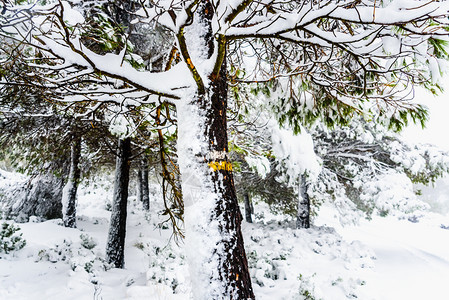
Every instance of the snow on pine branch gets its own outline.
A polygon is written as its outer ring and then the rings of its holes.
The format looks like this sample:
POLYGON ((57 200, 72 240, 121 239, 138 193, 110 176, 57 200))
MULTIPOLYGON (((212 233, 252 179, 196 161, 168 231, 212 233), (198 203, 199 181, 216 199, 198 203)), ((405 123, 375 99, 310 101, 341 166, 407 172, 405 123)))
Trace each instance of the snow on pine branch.
MULTIPOLYGON (((191 86, 192 81, 184 64, 178 64, 168 71, 156 73, 138 70, 126 60, 127 48, 123 47, 119 53, 97 54, 84 44, 83 35, 83 27, 80 23, 85 21, 80 12, 74 9, 66 1, 61 1, 59 5, 53 5, 49 7, 35 7, 26 10, 20 6, 16 8, 16 13, 24 16, 28 15, 28 20, 25 16, 15 25, 8 24, 9 18, 4 22, 8 25, 9 41, 14 41, 23 45, 34 47, 34 52, 27 58, 25 63, 30 67, 34 68, 36 76, 40 76, 46 84, 41 84, 42 88, 60 89, 69 94, 84 95, 83 90, 92 96, 98 88, 100 93, 104 91, 101 85, 110 85, 115 82, 122 82, 122 86, 127 85, 125 88, 115 87, 114 93, 125 95, 130 86, 138 90, 145 91, 147 97, 151 95, 161 96, 171 99, 181 99, 182 91, 191 86), (65 87, 84 81, 85 88, 80 90, 81 85, 77 85, 78 89, 65 87), (74 68, 80 71, 65 72, 74 68), (24 38, 31 35, 32 39, 24 38)), ((115 101, 113 96, 110 101, 115 101)))
MULTIPOLYGON (((385 99, 402 97, 402 90, 412 83, 424 82, 430 78, 433 84, 439 83, 440 72, 445 69, 445 62, 439 58, 429 38, 435 38, 443 41, 447 40, 447 16, 449 6, 447 2, 399 1, 392 1, 381 4, 374 1, 323 1, 315 3, 311 1, 291 2, 266 2, 254 4, 246 11, 248 15, 240 21, 236 20, 225 33, 229 40, 244 39, 254 46, 254 42, 247 39, 252 38, 278 39, 301 47, 310 56, 298 54, 296 62, 287 64, 291 76, 306 74, 318 78, 320 73, 328 74, 315 81, 325 87, 341 85, 354 85, 354 81, 345 83, 344 76, 329 74, 326 70, 341 69, 337 65, 350 64, 351 59, 357 63, 349 71, 352 75, 357 73, 367 81, 360 88, 364 90, 364 97, 373 96, 374 87, 379 86, 383 87, 375 93, 385 99), (317 64, 312 68, 308 68, 304 56, 310 60, 321 60, 314 57, 318 48, 320 52, 320 57, 329 59, 327 63, 317 64), (390 93, 391 87, 398 88, 398 93, 390 93), (378 75, 370 80, 370 73, 378 75), (393 80, 401 84, 391 84, 393 80), (260 11, 258 15, 253 12, 260 11)), ((276 78, 279 70, 268 71, 260 72, 259 77, 251 80, 259 82, 276 78)), ((289 55, 279 53, 283 60, 289 55)), ((252 56, 254 51, 250 51, 248 57, 252 56)), ((255 51, 259 50, 256 44, 255 51)))
MULTIPOLYGON (((445 30, 449 5, 447 1, 357 1, 212 1, 214 13, 211 23, 213 34, 226 36, 226 43, 237 50, 232 49, 227 52, 227 60, 238 63, 234 67, 254 76, 251 81, 269 81, 279 78, 292 79, 306 85, 307 92, 321 90, 320 97, 336 99, 351 111, 363 109, 360 105, 361 99, 381 100, 394 111, 409 109, 400 101, 389 101, 407 98, 413 94, 412 84, 439 84, 441 73, 447 65, 436 44, 428 39, 437 37, 444 42, 447 34, 445 30), (254 72, 249 69, 254 64, 254 72)), ((218 42, 214 41, 216 47, 209 61, 202 59, 196 60, 195 54, 204 52, 192 36, 197 35, 200 31, 188 28, 197 26, 198 21, 191 18, 198 8, 197 1, 163 1, 142 4, 142 9, 130 14, 135 18, 131 24, 162 25, 170 34, 167 41, 179 55, 180 45, 176 37, 186 27, 190 57, 180 57, 185 63, 172 63, 169 71, 151 72, 139 69, 129 61, 129 56, 135 55, 123 45, 102 55, 89 48, 83 37, 85 28, 91 26, 84 21, 82 4, 72 7, 65 1, 50 6, 17 8, 16 13, 24 16, 19 22, 24 26, 8 26, 9 33, 15 27, 16 41, 30 34, 35 38, 23 43, 35 46, 36 55, 28 57, 38 63, 23 62, 36 70, 36 75, 46 83, 40 83, 43 88, 56 89, 69 100, 88 98, 121 104, 126 102, 147 103, 160 101, 159 96, 176 99, 186 95, 186 89, 195 87, 188 63, 195 65, 201 78, 206 78, 217 57, 218 42), (28 17, 31 21, 23 22, 28 17)), ((126 34, 120 33, 126 41, 126 34)), ((248 77, 237 82, 245 82, 248 77)), ((15 12, 9 8, 8 13, 15 12)))
MULTIPOLYGON (((415 0, 407 1, 397 0, 389 3, 382 7, 379 1, 329 1, 314 3, 311 1, 303 1, 299 2, 293 1, 286 2, 276 1, 269 1, 253 2, 251 7, 234 21, 231 28, 227 31, 227 35, 235 36, 256 35, 263 36, 281 34, 286 32, 299 30, 311 24, 319 22, 323 19, 359 24, 363 24, 365 28, 408 23, 426 20, 433 18, 441 22, 446 23, 445 17, 449 10, 449 3, 445 1, 440 2, 415 0), (260 12, 257 16, 253 15, 255 10, 260 12)), ((441 29, 433 33, 429 27, 423 26, 419 32, 423 33, 424 28, 428 34, 445 34, 441 29)))

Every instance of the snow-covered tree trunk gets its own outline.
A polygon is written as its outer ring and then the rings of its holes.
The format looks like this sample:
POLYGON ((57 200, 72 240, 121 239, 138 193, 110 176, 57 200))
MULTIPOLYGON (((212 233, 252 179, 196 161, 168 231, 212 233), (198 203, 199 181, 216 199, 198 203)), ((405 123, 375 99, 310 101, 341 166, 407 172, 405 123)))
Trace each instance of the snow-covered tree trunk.
MULTIPOLYGON (((233 180, 232 167, 228 154, 227 125, 226 115, 227 107, 227 79, 225 59, 218 64, 218 72, 206 77, 208 84, 204 85, 202 80, 190 64, 191 60, 183 50, 181 44, 181 51, 190 67, 198 86, 197 92, 189 99, 177 103, 178 125, 178 155, 181 173, 183 198, 185 207, 184 216, 186 235, 186 248, 193 288, 194 299, 254 299, 241 230, 242 216, 239 207, 233 180)), ((213 16, 213 8, 210 2, 204 1, 197 10, 199 22, 191 26, 203 26, 202 41, 198 44, 197 33, 190 49, 200 49, 203 43, 204 48, 199 55, 205 55, 207 59, 211 58, 216 48, 210 22, 213 16)))
POLYGON ((114 189, 111 218, 108 236, 106 252, 106 258, 107 262, 112 264, 117 268, 124 268, 124 252, 126 229, 127 205, 129 178, 129 161, 131 154, 131 147, 130 138, 126 138, 124 139, 119 139, 118 148, 118 154, 116 162, 114 189))
POLYGON ((245 218, 248 223, 252 223, 252 207, 249 196, 249 193, 245 191, 244 195, 245 213, 245 218))
POLYGON ((226 119, 226 99, 225 94, 218 95, 214 92, 209 99, 213 104, 209 103, 206 107, 198 107, 206 102, 202 99, 178 106, 179 150, 178 154, 182 177, 182 187, 185 206, 186 246, 193 285, 194 299, 254 299, 241 230, 242 217, 239 209, 233 181, 232 167, 227 154, 226 119), (220 118, 210 118, 219 115, 220 109, 223 113, 220 118))
POLYGON ((296 224, 296 228, 300 229, 303 228, 310 228, 310 201, 308 193, 308 186, 309 184, 307 180, 307 175, 303 174, 300 178, 298 201, 297 217, 296 224))
POLYGON ((79 164, 81 153, 81 137, 75 137, 72 142, 71 148, 70 169, 69 174, 66 185, 64 186, 62 196, 62 202, 63 222, 65 227, 76 228, 76 195, 78 186, 80 179, 80 171, 79 164))
POLYGON ((149 179, 148 160, 144 158, 141 163, 141 180, 140 178, 141 186, 140 192, 141 194, 141 198, 143 206, 144 209, 148 211, 150 206, 149 197, 149 185, 148 181, 149 179))

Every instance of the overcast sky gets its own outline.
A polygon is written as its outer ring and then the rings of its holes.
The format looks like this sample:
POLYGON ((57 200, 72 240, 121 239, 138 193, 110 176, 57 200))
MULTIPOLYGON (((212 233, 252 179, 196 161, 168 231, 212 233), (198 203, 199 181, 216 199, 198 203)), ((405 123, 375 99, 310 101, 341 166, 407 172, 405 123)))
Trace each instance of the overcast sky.
POLYGON ((424 130, 422 130, 420 126, 411 125, 404 130, 402 134, 406 140, 424 143, 431 143, 441 147, 442 148, 449 151, 449 76, 446 75, 445 87, 444 92, 440 95, 435 97, 429 92, 423 89, 418 89, 415 98, 417 102, 426 105, 429 109, 429 120, 424 130))

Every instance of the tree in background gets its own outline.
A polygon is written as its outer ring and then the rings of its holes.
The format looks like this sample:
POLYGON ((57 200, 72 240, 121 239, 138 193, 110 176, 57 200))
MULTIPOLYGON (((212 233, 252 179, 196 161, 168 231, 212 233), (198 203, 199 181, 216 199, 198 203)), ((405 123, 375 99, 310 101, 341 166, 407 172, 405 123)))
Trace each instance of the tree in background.
POLYGON ((267 203, 274 213, 282 213, 297 216, 296 228, 310 228, 310 205, 308 197, 307 186, 311 183, 308 174, 313 174, 315 178, 320 171, 319 160, 315 155, 311 137, 303 130, 299 136, 295 136, 292 129, 279 129, 273 115, 257 112, 257 107, 252 107, 253 111, 249 112, 248 118, 257 114, 258 118, 247 123, 241 121, 231 125, 232 152, 236 167, 236 185, 237 191, 245 201, 245 211, 248 215, 247 201, 249 194, 267 203))
POLYGON ((66 184, 64 187, 62 197, 62 203, 63 221, 65 227, 76 228, 76 195, 79 183, 81 179, 81 172, 79 164, 81 155, 81 137, 77 136, 73 136, 70 148, 70 168, 69 173, 66 184))
MULTIPOLYGON (((296 187, 296 181, 291 182, 288 168, 279 166, 293 164, 290 156, 277 155, 270 143, 264 144, 264 151, 250 153, 245 150, 247 146, 239 139, 238 148, 243 157, 237 162, 240 168, 236 176, 237 187, 241 186, 246 190, 256 191, 259 187, 263 193, 252 192, 259 200, 267 202, 274 213, 289 215, 298 219, 298 215, 305 218, 313 217, 323 204, 330 205, 342 224, 357 223, 360 218, 370 218, 374 214, 384 216, 390 214, 412 219, 416 218, 416 212, 426 209, 426 204, 418 200, 411 183, 431 184, 449 171, 449 163, 446 152, 432 145, 420 144, 411 146, 401 140, 401 136, 382 125, 359 118, 353 120, 349 126, 337 126, 331 129, 322 124, 315 124, 308 132, 313 140, 315 151, 321 166, 314 176, 305 180, 308 186, 306 195, 297 195, 306 192, 301 186, 304 182, 299 167, 292 168, 300 178, 300 187, 296 187), (296 205, 308 197, 309 199, 308 208, 301 211, 296 205), (283 193, 283 185, 293 191, 289 194, 283 193), (264 163, 269 152, 272 163, 264 163), (263 192, 274 191, 269 197, 264 197, 263 192), (245 164, 239 161, 250 161, 252 168, 245 164), (269 180, 271 175, 275 174, 273 180, 269 180)), ((314 155, 305 155, 296 162, 301 165, 309 165, 314 155)), ((245 127, 244 133, 253 136, 258 135, 245 127)), ((256 127, 259 133, 266 131, 266 127, 256 127)), ((267 123, 266 119, 261 118, 258 123, 267 123)), ((301 147, 292 147, 300 152, 301 147)), ((283 139, 284 143, 293 139, 283 139)), ((263 142, 263 138, 254 140, 263 142)), ((305 129, 301 129, 304 137, 305 129)), ((304 140, 301 145, 308 144, 304 140)), ((301 224, 298 228, 305 228, 301 224)))
POLYGON ((420 144, 411 146, 404 142, 397 133, 389 131, 384 127, 362 119, 356 119, 347 127, 337 127, 331 130, 318 126, 312 130, 317 153, 323 160, 323 170, 317 183, 312 185, 312 197, 319 201, 320 198, 334 204, 335 209, 339 212, 339 219, 344 223, 356 221, 361 217, 370 218, 373 213, 381 215, 396 214, 412 217, 415 211, 426 206, 423 202, 418 201, 412 187, 412 183, 430 184, 448 172, 449 162, 446 157, 447 153, 431 145, 420 144))
POLYGON ((116 160, 116 168, 115 175, 111 217, 106 249, 106 260, 118 268, 124 268, 124 251, 126 231, 127 206, 128 200, 129 172, 129 162, 131 155, 131 138, 125 138, 118 141, 118 152, 116 160))
MULTIPOLYGON (((0 114, 2 135, 0 139, 1 156, 8 159, 16 168, 37 178, 31 180, 28 190, 22 197, 16 197, 17 204, 10 207, 13 208, 12 214, 21 216, 26 219, 31 215, 35 215, 43 217, 61 217, 61 206, 62 190, 68 171, 70 155, 65 144, 71 144, 71 136, 66 134, 66 130, 72 128, 74 121, 70 118, 66 118, 57 112, 56 108, 41 100, 40 95, 23 92, 23 88, 17 88, 15 92, 3 90, 3 96, 1 100, 0 114), (45 205, 52 213, 46 213, 45 205), (39 205, 40 199, 47 199, 39 205), (37 184, 38 188, 34 188, 37 184)), ((64 219, 67 215, 65 210, 64 219)), ((71 175, 80 175, 75 173, 71 175)))

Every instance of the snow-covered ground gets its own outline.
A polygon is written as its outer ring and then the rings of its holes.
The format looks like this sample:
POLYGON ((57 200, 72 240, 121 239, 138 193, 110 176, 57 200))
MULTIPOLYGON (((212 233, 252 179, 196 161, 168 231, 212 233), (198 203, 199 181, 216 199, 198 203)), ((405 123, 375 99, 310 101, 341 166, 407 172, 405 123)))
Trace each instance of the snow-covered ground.
MULTIPOLYGON (((448 299, 449 289, 447 282, 449 275, 449 230, 440 228, 437 221, 441 217, 432 215, 416 224, 408 221, 399 222, 391 218, 384 219, 377 216, 372 222, 365 222, 359 227, 346 228, 342 232, 345 239, 357 239, 373 250, 377 257, 374 272, 366 278, 371 295, 376 295, 378 299, 442 299, 448 299)), ((449 224, 448 217, 444 223, 449 224)))
POLYGON ((383 299, 387 300, 408 299, 433 299, 438 300, 448 299, 449 289, 447 282, 449 275, 449 215, 444 216, 436 213, 428 213, 417 222, 412 222, 408 220, 399 220, 394 217, 374 217, 371 221, 363 220, 360 225, 341 227, 330 218, 321 218, 321 222, 334 225, 345 241, 357 240, 374 252, 376 257, 372 271, 366 275, 366 291, 370 298, 361 299, 383 299))
MULTIPOLYGON (((254 224, 243 223, 245 243, 255 291, 257 299, 396 299, 448 299, 449 291, 449 228, 449 217, 433 213, 427 214, 416 223, 391 217, 386 218, 374 217, 372 221, 363 221, 357 226, 342 227, 336 222, 332 211, 325 207, 321 209, 314 228, 307 230, 293 230, 293 224, 270 214, 265 205, 257 205, 254 224)), ((111 193, 99 185, 82 188, 80 192, 78 229, 63 228, 60 220, 19 224, 27 244, 22 250, 8 254, 0 254, 0 299, 10 300, 31 299, 97 299, 109 300, 120 299, 189 299, 190 289, 188 270, 185 260, 183 245, 178 246, 170 241, 171 231, 168 227, 158 225, 161 220, 157 213, 159 205, 155 198, 158 192, 154 189, 151 211, 145 214, 134 197, 130 197, 124 270, 112 269, 103 261, 109 216, 105 205, 111 193)))

